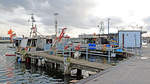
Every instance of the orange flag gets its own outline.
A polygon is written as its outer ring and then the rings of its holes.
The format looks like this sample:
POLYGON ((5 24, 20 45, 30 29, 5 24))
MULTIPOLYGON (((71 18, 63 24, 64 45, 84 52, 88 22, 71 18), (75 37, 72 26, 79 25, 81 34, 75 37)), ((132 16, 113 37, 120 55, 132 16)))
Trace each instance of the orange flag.
POLYGON ((8 32, 8 33, 10 36, 13 32, 11 28, 8 32))

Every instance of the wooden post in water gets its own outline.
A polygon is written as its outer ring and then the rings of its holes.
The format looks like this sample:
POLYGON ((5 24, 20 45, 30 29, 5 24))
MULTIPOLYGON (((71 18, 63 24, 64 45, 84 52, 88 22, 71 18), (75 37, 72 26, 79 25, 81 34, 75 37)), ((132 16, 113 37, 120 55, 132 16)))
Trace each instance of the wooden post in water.
POLYGON ((80 80, 82 76, 82 70, 81 69, 77 69, 77 79, 80 80))
POLYGON ((52 63, 52 69, 56 68, 55 67, 55 63, 52 63))
POLYGON ((66 75, 70 75, 71 74, 70 63, 70 56, 68 56, 71 55, 70 52, 70 47, 68 51, 69 51, 69 55, 68 54, 67 52, 67 55, 64 51, 64 74, 66 75))
POLYGON ((57 64, 56 62, 56 69, 57 71, 60 67, 60 64, 57 64))

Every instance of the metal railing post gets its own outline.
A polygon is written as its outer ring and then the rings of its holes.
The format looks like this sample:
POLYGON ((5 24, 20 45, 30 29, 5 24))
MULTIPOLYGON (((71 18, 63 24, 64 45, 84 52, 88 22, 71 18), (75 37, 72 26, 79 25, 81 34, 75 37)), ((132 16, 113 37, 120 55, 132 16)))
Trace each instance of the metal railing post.
POLYGON ((88 60, 88 47, 86 47, 86 60, 88 60))

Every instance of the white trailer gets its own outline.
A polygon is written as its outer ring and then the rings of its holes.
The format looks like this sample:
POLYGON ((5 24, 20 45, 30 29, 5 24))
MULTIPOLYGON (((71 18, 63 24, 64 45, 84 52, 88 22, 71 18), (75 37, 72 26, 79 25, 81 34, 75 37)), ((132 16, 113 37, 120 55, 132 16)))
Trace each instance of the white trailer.
POLYGON ((141 37, 142 33, 141 31, 133 30, 122 30, 118 32, 118 37, 119 47, 124 48, 141 48, 142 43, 141 39, 142 41, 142 35, 141 37))

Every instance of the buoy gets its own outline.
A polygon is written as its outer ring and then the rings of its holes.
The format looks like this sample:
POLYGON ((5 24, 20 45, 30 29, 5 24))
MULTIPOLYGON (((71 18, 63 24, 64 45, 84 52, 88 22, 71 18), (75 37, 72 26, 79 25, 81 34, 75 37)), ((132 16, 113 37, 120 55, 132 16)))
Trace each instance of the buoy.
POLYGON ((5 54, 5 56, 16 56, 16 54, 5 54))

